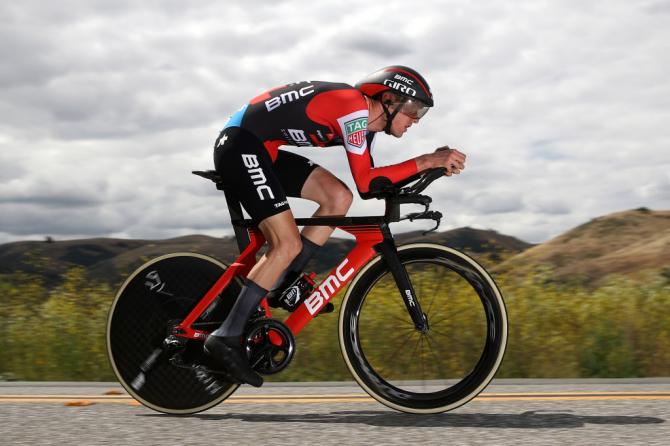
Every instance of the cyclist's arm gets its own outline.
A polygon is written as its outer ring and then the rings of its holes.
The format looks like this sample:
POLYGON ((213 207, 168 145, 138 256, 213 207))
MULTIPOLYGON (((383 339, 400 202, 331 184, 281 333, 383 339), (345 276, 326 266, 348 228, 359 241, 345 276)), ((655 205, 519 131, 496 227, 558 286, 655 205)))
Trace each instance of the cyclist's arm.
POLYGON ((350 169, 358 190, 359 194, 369 192, 371 182, 377 178, 381 178, 384 183, 395 183, 410 177, 418 172, 416 160, 412 159, 395 165, 380 167, 373 167, 369 148, 366 141, 368 113, 367 103, 358 91, 345 89, 325 93, 314 99, 310 105, 309 115, 316 121, 324 122, 336 133, 341 137, 346 151, 350 169))
POLYGON ((368 113, 367 104, 361 93, 354 89, 343 89, 321 93, 311 101, 307 109, 307 115, 314 121, 322 123, 332 129, 335 134, 340 137, 346 150, 348 162, 359 193, 364 194, 370 191, 370 183, 376 180, 386 184, 399 182, 412 176, 419 172, 416 159, 411 159, 398 164, 381 167, 373 167, 369 148, 366 142, 368 113))
POLYGON ((406 179, 419 172, 415 159, 411 159, 401 163, 382 167, 371 168, 371 160, 368 148, 366 146, 364 152, 359 154, 351 151, 347 149, 347 156, 351 172, 357 187, 359 194, 367 193, 370 189, 370 185, 373 180, 380 181, 387 184, 393 184, 406 179))

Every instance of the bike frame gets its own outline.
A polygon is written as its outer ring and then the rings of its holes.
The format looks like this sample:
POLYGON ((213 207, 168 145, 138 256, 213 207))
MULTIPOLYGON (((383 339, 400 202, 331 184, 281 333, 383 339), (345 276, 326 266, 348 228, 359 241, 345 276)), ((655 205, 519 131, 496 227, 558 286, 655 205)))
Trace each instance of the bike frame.
MULTIPOLYGON (((417 329, 424 332, 428 327, 408 275, 398 256, 395 244, 387 223, 387 217, 320 217, 295 219, 297 226, 334 226, 355 236, 356 243, 352 249, 344 258, 284 322, 294 335, 300 332, 339 291, 353 279, 363 266, 379 253, 383 256, 398 286, 399 292, 417 329)), ((236 276, 246 277, 256 262, 256 255, 266 241, 262 233, 253 220, 244 219, 239 202, 223 188, 225 193, 238 244, 241 254, 215 283, 183 321, 173 329, 173 334, 180 337, 192 339, 205 339, 210 333, 195 329, 191 326, 236 276)), ((261 305, 267 317, 272 317, 267 300, 263 299, 261 305)))

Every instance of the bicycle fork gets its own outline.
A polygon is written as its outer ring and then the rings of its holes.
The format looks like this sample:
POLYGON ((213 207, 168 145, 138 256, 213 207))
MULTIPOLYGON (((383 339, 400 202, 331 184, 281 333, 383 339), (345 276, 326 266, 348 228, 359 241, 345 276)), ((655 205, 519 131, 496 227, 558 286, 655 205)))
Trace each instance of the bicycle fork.
POLYGON ((382 231, 385 239, 374 247, 382 256, 393 276, 408 312, 416 328, 419 332, 424 333, 428 331, 428 322, 427 317, 422 310, 407 272, 399 257, 397 249, 389 229, 386 225, 382 225, 382 231))

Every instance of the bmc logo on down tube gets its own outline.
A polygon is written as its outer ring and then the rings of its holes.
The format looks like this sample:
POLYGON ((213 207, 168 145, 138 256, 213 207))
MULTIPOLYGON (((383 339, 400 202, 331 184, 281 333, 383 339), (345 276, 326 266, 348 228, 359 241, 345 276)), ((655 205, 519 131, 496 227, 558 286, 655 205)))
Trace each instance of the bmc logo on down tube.
POLYGON ((353 274, 354 270, 352 267, 347 272, 342 272, 343 269, 349 261, 346 257, 336 269, 336 272, 325 279, 318 289, 311 294, 305 301, 308 312, 312 315, 316 314, 321 306, 331 298, 337 291, 345 280, 353 274))

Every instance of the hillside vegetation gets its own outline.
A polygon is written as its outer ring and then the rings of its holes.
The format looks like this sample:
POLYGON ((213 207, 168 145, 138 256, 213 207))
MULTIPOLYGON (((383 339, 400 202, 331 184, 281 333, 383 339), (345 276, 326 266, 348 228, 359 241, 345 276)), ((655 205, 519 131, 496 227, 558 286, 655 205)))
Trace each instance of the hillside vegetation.
MULTIPOLYGON (((116 288, 136 268, 149 259, 172 252, 196 252, 214 257, 228 264, 234 261, 239 252, 236 240, 231 237, 216 238, 202 235, 193 235, 163 240, 129 240, 104 238, 42 242, 36 241, 17 242, 0 245, 0 274, 27 273, 40 276, 49 287, 58 285, 67 271, 74 267, 83 267, 90 278, 107 283, 116 288)), ((478 254, 482 258, 490 259, 495 262, 525 250, 532 245, 512 237, 499 234, 494 231, 487 231, 468 228, 430 233, 423 237, 420 231, 394 235, 398 244, 412 243, 418 241, 445 244, 458 249, 478 254)), ((321 273, 327 273, 353 248, 354 240, 333 238, 320 251, 317 257, 308 265, 308 269, 321 273)))
POLYGON ((551 276, 545 276, 548 280, 558 283, 571 283, 595 285, 604 283, 609 275, 619 275, 639 279, 648 273, 670 274, 670 215, 670 211, 652 211, 642 208, 640 209, 616 213, 596 218, 565 233, 549 241, 531 248, 507 260, 492 270, 503 276, 533 273, 548 269, 552 271, 551 276))
MULTIPOLYGON (((506 301, 510 325, 508 349, 498 377, 605 377, 670 376, 670 262, 668 258, 669 211, 636 210, 604 216, 576 228, 546 243, 525 250, 496 233, 469 229, 433 234, 429 237, 453 237, 451 243, 459 237, 470 242, 461 248, 473 254, 488 267, 495 266, 490 253, 509 259, 500 264, 495 275, 506 301)), ((0 246, 0 334, 4 342, 0 352, 0 378, 35 380, 115 380, 106 356, 105 331, 108 310, 116 291, 112 281, 91 279, 92 275, 116 274, 134 268, 133 263, 162 253, 165 246, 172 250, 196 250, 220 257, 208 249, 225 244, 226 240, 194 236, 165 241, 167 245, 152 241, 111 240, 58 242, 25 242, 0 246), (7 271, 12 257, 24 270, 7 271)), ((298 345, 294 364, 270 380, 351 380, 340 356, 337 335, 337 313, 317 317, 297 338, 298 345)), ((459 370, 463 361, 473 360, 466 327, 459 327, 449 344, 450 355, 438 369, 459 370)), ((345 251, 350 241, 336 240, 324 263, 337 261, 336 250, 345 251)), ((429 294, 441 286, 434 279, 422 281, 421 286, 429 294)), ((372 327, 382 319, 386 305, 380 305, 369 321, 372 327)), ((343 291, 332 300, 338 310, 343 296, 343 291)), ((406 234, 404 240, 410 241, 418 234, 406 234)), ((453 304, 458 305, 459 294, 455 294, 453 304)), ((390 290, 388 299, 398 298, 390 290)), ((278 312, 277 317, 282 319, 286 313, 278 312)))

